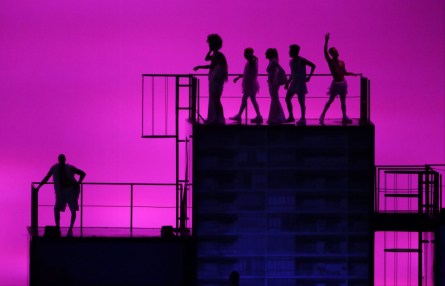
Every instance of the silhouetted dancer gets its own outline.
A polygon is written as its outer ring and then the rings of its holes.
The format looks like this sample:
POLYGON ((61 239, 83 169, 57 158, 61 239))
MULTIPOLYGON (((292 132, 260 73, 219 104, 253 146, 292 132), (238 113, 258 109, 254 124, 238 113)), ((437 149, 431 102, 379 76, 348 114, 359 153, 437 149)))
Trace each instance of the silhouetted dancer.
POLYGON ((258 73, 258 58, 254 54, 254 50, 251 48, 246 48, 244 51, 244 57, 247 61, 245 65, 243 75, 238 76, 234 80, 234 84, 242 77, 242 89, 243 95, 241 105, 238 114, 229 119, 240 122, 242 113, 247 106, 247 99, 250 98, 253 105, 256 113, 256 117, 250 121, 253 123, 262 123, 263 121, 256 98, 256 94, 258 93, 259 89, 259 84, 257 79, 258 73))
POLYGON ((197 66, 193 68, 195 72, 199 69, 209 69, 209 94, 208 117, 205 123, 218 125, 225 124, 225 120, 223 111, 223 107, 221 103, 221 98, 224 84, 228 79, 228 65, 225 56, 219 51, 222 47, 223 42, 221 37, 216 34, 208 34, 207 40, 209 47, 209 51, 205 58, 206 61, 210 61, 210 65, 197 66))
POLYGON ((266 52, 266 57, 269 61, 268 68, 267 66, 269 92, 271 97, 271 101, 269 115, 267 123, 270 125, 275 125, 283 123, 285 119, 284 113, 281 104, 279 100, 279 87, 287 82, 286 74, 283 69, 278 62, 278 54, 277 50, 273 48, 269 48, 266 52))
POLYGON ((305 115, 306 111, 305 102, 305 96, 308 92, 306 84, 310 79, 314 72, 315 68, 315 64, 308 60, 299 56, 300 46, 294 44, 289 46, 289 55, 291 58, 290 63, 291 75, 288 81, 286 82, 285 89, 287 89, 286 98, 285 98, 289 116, 285 122, 295 122, 293 114, 292 97, 297 94, 301 110, 301 117, 297 123, 298 124, 306 124, 306 119, 305 115), (309 75, 306 75, 306 66, 312 67, 309 75))
POLYGON ((229 276, 229 286, 239 286, 240 275, 239 272, 235 271, 232 271, 229 276))
POLYGON ((60 212, 65 212, 67 203, 71 212, 71 221, 67 236, 72 236, 72 232, 76 216, 76 211, 79 211, 78 199, 80 191, 80 185, 86 175, 85 172, 71 165, 66 164, 66 159, 65 155, 61 154, 58 157, 58 163, 52 166, 47 174, 43 179, 36 189, 38 191, 43 185, 47 183, 51 176, 53 177, 56 199, 54 210, 55 223, 57 228, 60 229, 60 212), (77 182, 74 175, 79 175, 79 179, 77 182))
POLYGON ((328 94, 329 98, 320 117, 320 123, 324 125, 324 119, 327 111, 337 95, 341 96, 340 97, 342 114, 342 123, 347 124, 353 122, 346 116, 346 103, 347 87, 347 83, 345 79, 345 75, 355 75, 352 73, 346 71, 345 64, 343 60, 339 60, 339 54, 336 48, 332 47, 328 50, 328 43, 330 36, 329 32, 325 35, 324 54, 325 58, 327 62, 331 73, 333 77, 333 80, 329 88, 328 94))

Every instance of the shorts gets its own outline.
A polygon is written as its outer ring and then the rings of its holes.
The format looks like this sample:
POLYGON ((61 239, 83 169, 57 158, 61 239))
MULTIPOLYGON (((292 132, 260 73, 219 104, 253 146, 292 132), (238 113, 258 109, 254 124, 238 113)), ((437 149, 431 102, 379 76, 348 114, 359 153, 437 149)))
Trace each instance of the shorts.
POLYGON ((347 92, 347 88, 348 88, 346 80, 340 82, 332 81, 327 94, 331 96, 335 96, 338 95, 342 96, 346 96, 347 92))
POLYGON ((304 97, 308 92, 306 82, 297 82, 293 80, 292 80, 288 88, 287 95, 285 96, 292 96, 295 94, 297 94, 299 98, 304 97))
POLYGON ((78 185, 76 186, 71 186, 63 189, 59 191, 56 191, 56 200, 54 208, 54 210, 64 212, 65 210, 67 205, 68 205, 71 212, 77 211, 79 210, 78 199, 80 191, 80 187, 78 185))

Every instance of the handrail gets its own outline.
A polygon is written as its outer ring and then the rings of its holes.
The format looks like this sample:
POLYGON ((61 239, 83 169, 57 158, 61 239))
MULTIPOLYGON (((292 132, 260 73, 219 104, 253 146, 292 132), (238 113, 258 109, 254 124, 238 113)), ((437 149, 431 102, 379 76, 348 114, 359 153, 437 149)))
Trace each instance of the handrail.
POLYGON ((442 177, 445 173, 445 164, 427 164, 423 165, 375 165, 375 192, 374 196, 375 208, 375 212, 394 212, 428 214, 436 215, 440 212, 443 204, 442 200, 443 182, 442 177), (414 205, 410 204, 411 200, 417 200, 414 205), (391 204, 389 206, 386 200, 390 200, 391 204), (399 206, 399 202, 406 206, 399 206), (382 199, 386 202, 381 202, 382 199))
MULTIPOLYGON (((206 91, 201 96, 199 78, 209 77, 207 73, 172 74, 146 73, 142 73, 142 138, 176 138, 172 134, 177 133, 172 128, 171 121, 178 117, 178 109, 183 109, 177 105, 180 95, 179 88, 188 87, 190 96, 188 102, 189 119, 191 119, 191 123, 202 123, 199 119, 201 115, 200 106, 201 99, 209 98, 206 91), (169 89, 173 92, 173 86, 167 87, 174 84, 174 77, 176 80, 176 93, 171 95, 169 89), (169 102, 168 98, 174 97, 175 104, 169 102), (188 82, 182 80, 188 78, 188 82), (161 100, 165 100, 164 104, 161 100), (162 120, 163 116, 166 119, 162 120), (156 122, 161 124, 154 124, 156 122)), ((370 96, 370 80, 360 73, 345 75, 345 77, 359 77, 358 88, 355 93, 346 97, 349 99, 359 99, 358 108, 354 110, 357 112, 360 123, 369 123, 371 119, 370 96)), ((327 98, 330 96, 313 93, 306 95, 306 99, 320 99, 327 98)), ((319 73, 311 75, 314 77, 332 77, 331 73, 319 73)), ((226 94, 222 98, 227 99, 242 98, 242 93, 235 96, 226 94)), ((265 99, 270 97, 264 95, 257 95, 257 99, 265 99)), ((264 73, 260 73, 257 77, 262 78, 269 76, 264 73)), ((232 73, 227 76, 232 77, 242 75, 238 73, 232 73)), ((249 114, 249 105, 247 105, 245 115, 249 114)), ((285 98, 282 93, 279 98, 285 98)))
MULTIPOLYGON (((115 182, 82 182, 80 185, 80 195, 79 193, 80 200, 79 204, 80 218, 80 228, 81 234, 84 227, 83 224, 83 207, 125 207, 130 208, 130 220, 129 224, 130 234, 131 236, 134 228, 133 223, 133 209, 142 207, 157 208, 152 206, 146 206, 134 205, 134 186, 154 186, 163 187, 168 186, 178 188, 179 183, 137 183, 115 182), (83 202, 83 187, 88 185, 93 186, 128 186, 130 191, 130 205, 126 205, 118 206, 114 205, 110 206, 106 205, 85 205, 83 202)), ((35 186, 41 182, 31 182, 31 229, 36 233, 39 225, 38 221, 38 212, 39 206, 48 206, 46 205, 38 205, 39 197, 38 192, 35 186)), ((47 185, 54 185, 54 182, 48 182, 47 185)), ((172 209, 178 208, 178 206, 171 206, 172 209)), ((178 217, 175 219, 178 220, 178 217)))

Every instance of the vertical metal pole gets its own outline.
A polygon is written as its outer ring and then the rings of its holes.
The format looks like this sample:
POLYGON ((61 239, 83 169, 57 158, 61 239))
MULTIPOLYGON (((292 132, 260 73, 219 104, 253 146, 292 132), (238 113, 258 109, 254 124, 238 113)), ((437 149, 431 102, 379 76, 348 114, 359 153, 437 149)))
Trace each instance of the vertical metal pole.
POLYGON ((418 254, 418 285, 421 286, 422 284, 422 279, 423 275, 422 270, 423 259, 422 254, 423 254, 422 243, 422 232, 418 232, 418 245, 419 249, 418 254))
POLYGON ((168 81, 169 77, 167 76, 165 76, 165 135, 168 135, 168 104, 169 104, 168 100, 169 96, 168 81))
POLYGON ((38 192, 36 188, 35 190, 32 184, 31 185, 31 230, 37 233, 38 227, 38 192))
POLYGON ((367 122, 368 114, 367 115, 368 111, 368 87, 367 80, 365 77, 361 77, 360 80, 360 122, 364 123, 367 122))
MULTIPOLYGON (((190 107, 191 107, 189 118, 191 119, 193 124, 196 122, 197 118, 197 95, 197 78, 196 78, 192 76, 192 86, 191 103, 190 107)), ((199 121, 199 118, 198 119, 199 121)))
POLYGON ((142 75, 142 125, 141 123, 142 128, 141 132, 141 136, 144 136, 144 75, 142 75))
POLYGON ((154 135, 154 76, 152 76, 152 135, 154 135))
POLYGON ((80 184, 80 194, 81 198, 80 209, 80 228, 81 236, 83 236, 83 198, 84 194, 83 189, 83 184, 80 184))
POLYGON ((176 94, 175 99, 176 103, 175 104, 175 117, 176 115, 175 124, 175 141, 176 139, 175 145, 176 151, 175 149, 176 155, 175 153, 176 165, 176 197, 176 229, 178 229, 179 207, 178 191, 179 179, 179 85, 180 83, 179 76, 176 76, 176 94))
POLYGON ((133 184, 131 184, 130 187, 131 187, 130 192, 130 236, 132 236, 133 232, 133 184))
POLYGON ((428 171, 426 172, 425 173, 425 182, 424 186, 425 190, 425 211, 426 213, 430 213, 432 208, 431 209, 430 203, 431 205, 430 196, 431 195, 430 190, 431 183, 430 176, 430 172, 428 171))
POLYGON ((419 214, 423 213, 423 206, 422 208, 423 202, 423 190, 422 186, 423 180, 423 175, 421 171, 418 175, 418 212, 419 214))
POLYGON ((200 108, 200 82, 197 78, 197 114, 198 112, 197 117, 198 122, 199 124, 200 108))
POLYGON ((367 120, 370 121, 371 119, 371 99, 370 88, 371 88, 370 84, 370 80, 368 79, 366 79, 367 83, 367 120))

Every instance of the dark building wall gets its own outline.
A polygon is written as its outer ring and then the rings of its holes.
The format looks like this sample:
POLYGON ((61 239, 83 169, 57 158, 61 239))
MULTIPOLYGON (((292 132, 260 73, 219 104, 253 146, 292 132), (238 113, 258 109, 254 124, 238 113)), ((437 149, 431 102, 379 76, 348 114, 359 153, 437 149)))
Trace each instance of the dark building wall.
POLYGON ((196 125, 193 133, 194 173, 194 233, 197 240, 197 269, 198 285, 226 285, 229 272, 235 269, 241 273, 243 285, 372 285, 372 252, 373 238, 369 224, 372 205, 374 162, 374 129, 373 125, 355 126, 306 126, 302 127, 288 126, 208 126, 196 125))
POLYGON ((34 286, 87 285, 95 286, 100 285, 106 286, 110 285, 157 286, 189 286, 194 284, 194 271, 193 257, 194 253, 192 240, 152 238, 122 238, 94 237, 52 238, 32 236, 30 247, 30 285, 34 286))

